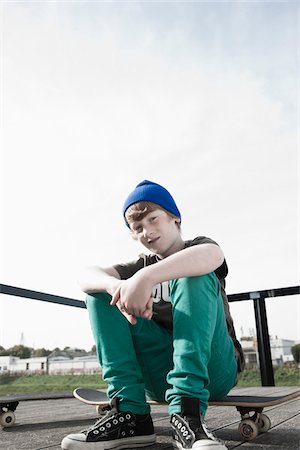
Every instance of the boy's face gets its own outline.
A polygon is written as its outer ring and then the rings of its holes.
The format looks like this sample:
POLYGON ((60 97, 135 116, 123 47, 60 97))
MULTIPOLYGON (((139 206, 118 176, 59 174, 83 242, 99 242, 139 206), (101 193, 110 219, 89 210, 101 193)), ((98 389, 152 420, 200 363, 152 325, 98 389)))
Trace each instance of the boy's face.
POLYGON ((164 258, 182 249, 183 247, 183 242, 178 224, 179 219, 174 218, 161 209, 157 209, 148 213, 143 219, 137 221, 133 221, 129 223, 130 228, 132 232, 133 237, 146 247, 147 249, 161 257, 164 258))

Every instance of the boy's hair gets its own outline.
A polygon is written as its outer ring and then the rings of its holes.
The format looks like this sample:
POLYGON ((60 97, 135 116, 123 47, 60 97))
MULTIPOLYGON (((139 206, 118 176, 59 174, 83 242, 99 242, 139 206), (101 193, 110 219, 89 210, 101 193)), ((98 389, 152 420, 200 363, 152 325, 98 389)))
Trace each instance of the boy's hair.
POLYGON ((126 221, 128 224, 132 222, 141 220, 149 213, 156 210, 162 210, 172 218, 177 218, 178 220, 178 224, 180 224, 180 218, 177 216, 168 211, 159 205, 152 202, 145 201, 141 201, 134 204, 129 207, 128 208, 125 213, 125 217, 126 221))

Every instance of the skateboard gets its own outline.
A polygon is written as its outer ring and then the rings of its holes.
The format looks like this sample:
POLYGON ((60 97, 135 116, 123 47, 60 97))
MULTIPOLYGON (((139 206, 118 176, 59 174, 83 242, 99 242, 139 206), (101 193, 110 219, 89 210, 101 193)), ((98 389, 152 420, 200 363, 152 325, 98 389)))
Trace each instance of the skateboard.
POLYGON ((0 423, 2 427, 12 427, 14 424, 16 419, 15 412, 18 405, 20 401, 25 401, 48 400, 52 400, 68 398, 73 398, 73 394, 68 392, 66 393, 56 393, 58 394, 52 393, 44 394, 12 395, 0 397, 0 423))
MULTIPOLYGON (((264 408, 281 404, 300 397, 300 390, 286 395, 270 396, 257 396, 235 395, 229 395, 222 400, 214 401, 209 401, 209 406, 223 407, 227 407, 231 406, 235 407, 240 414, 241 418, 238 428, 241 438, 246 441, 251 441, 260 433, 266 433, 271 427, 271 422, 269 417, 262 412, 264 408)), ((76 388, 73 392, 74 397, 83 402, 90 405, 95 405, 97 413, 101 416, 111 409, 110 402, 105 393, 99 390, 84 388, 76 388)), ((150 400, 148 403, 154 405, 167 405, 167 402, 158 402, 150 400)))

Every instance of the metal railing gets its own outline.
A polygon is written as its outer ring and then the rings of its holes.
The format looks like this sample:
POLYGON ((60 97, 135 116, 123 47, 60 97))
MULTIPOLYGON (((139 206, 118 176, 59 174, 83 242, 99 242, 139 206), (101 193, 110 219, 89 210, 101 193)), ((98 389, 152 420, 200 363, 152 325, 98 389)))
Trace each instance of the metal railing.
POLYGON ((272 361, 269 334, 267 317, 265 299, 268 298, 288 296, 300 294, 300 286, 292 286, 294 287, 281 288, 243 293, 230 295, 227 297, 230 302, 250 300, 253 300, 255 318, 257 341, 258 345, 259 363, 262 386, 275 386, 275 382, 272 361))
MULTIPOLYGON (((270 298, 288 296, 300 294, 300 286, 292 286, 294 287, 279 288, 275 289, 249 292, 228 295, 229 302, 246 301, 253 300, 257 336, 260 372, 262 386, 275 386, 274 373, 272 364, 271 351, 268 327, 265 299, 270 298)), ((25 298, 44 301, 52 303, 65 305, 82 308, 86 308, 85 301, 35 291, 7 285, 0 283, 0 293, 25 298)))

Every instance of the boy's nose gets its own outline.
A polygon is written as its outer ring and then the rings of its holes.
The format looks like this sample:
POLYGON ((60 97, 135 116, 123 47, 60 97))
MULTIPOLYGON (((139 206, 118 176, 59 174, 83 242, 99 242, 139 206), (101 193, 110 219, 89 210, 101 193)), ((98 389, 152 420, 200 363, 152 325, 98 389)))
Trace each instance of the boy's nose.
POLYGON ((151 229, 145 228, 143 230, 143 234, 145 238, 148 238, 152 236, 153 235, 153 231, 149 230, 151 229))

